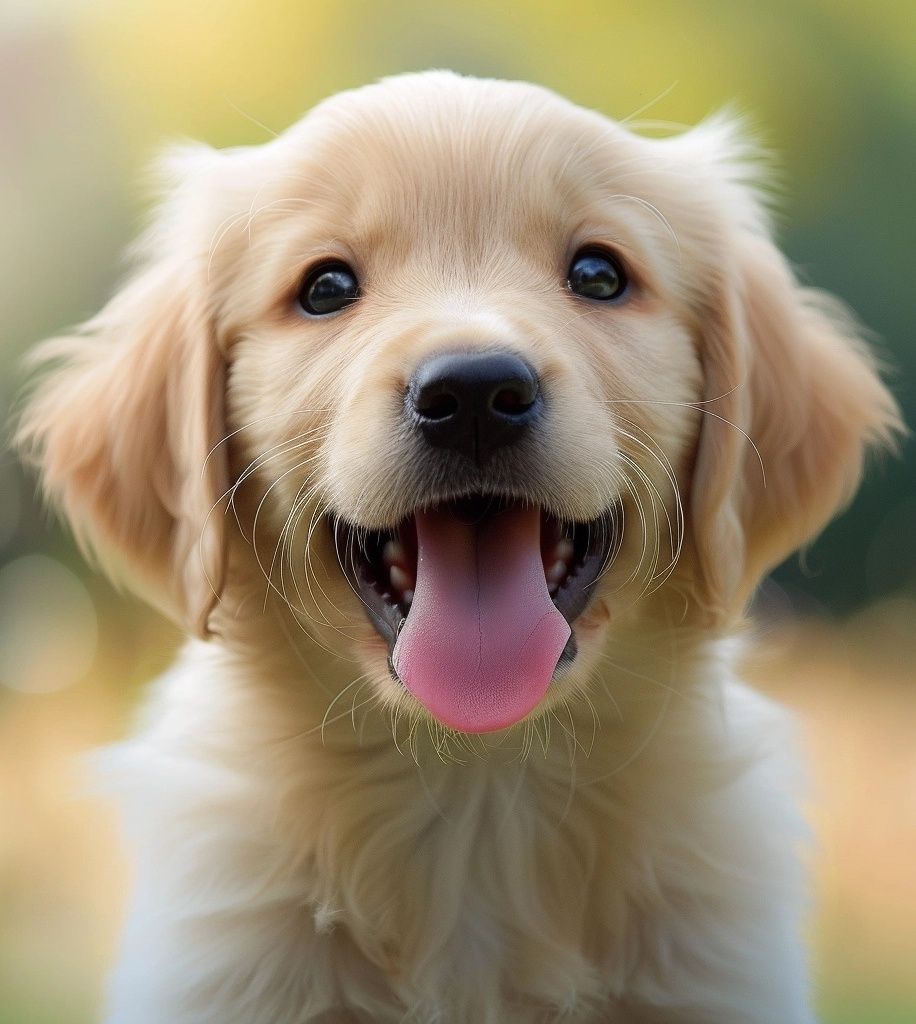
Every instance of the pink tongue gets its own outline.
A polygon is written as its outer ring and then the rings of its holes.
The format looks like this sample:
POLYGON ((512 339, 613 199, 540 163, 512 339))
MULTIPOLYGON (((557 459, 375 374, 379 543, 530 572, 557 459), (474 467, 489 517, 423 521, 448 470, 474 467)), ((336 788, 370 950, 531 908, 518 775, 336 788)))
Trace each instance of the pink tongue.
POLYGON ((548 593, 540 550, 540 511, 536 508, 500 512, 480 525, 467 525, 445 512, 416 513, 418 556, 416 586, 411 608, 393 651, 393 664, 404 685, 442 723, 464 732, 483 733, 508 727, 528 714, 543 698, 571 630, 548 593))

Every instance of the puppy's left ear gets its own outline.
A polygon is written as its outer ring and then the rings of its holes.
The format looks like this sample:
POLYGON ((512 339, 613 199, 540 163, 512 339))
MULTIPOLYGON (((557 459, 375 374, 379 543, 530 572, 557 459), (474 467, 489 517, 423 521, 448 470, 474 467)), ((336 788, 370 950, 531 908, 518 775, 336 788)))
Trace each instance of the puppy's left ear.
POLYGON ((867 452, 892 448, 903 428, 896 403, 880 379, 876 365, 851 314, 834 298, 800 285, 772 241, 752 190, 735 180, 725 183, 725 213, 708 279, 714 283, 698 324, 706 387, 702 405, 700 435, 689 499, 689 549, 695 598, 717 620, 739 614, 761 576, 815 536, 852 497, 860 481, 867 452))
POLYGON ((170 160, 170 178, 178 178, 143 246, 140 270, 96 317, 71 336, 52 339, 39 348, 36 359, 48 367, 27 405, 20 425, 19 440, 40 470, 45 491, 65 516, 82 546, 98 557, 111 576, 123 579, 186 628, 201 636, 208 634, 208 618, 222 586, 224 563, 223 516, 217 506, 227 480, 223 417, 224 363, 214 332, 207 290, 206 241, 200 247, 193 233, 207 195, 200 194, 197 165, 209 150, 170 160))

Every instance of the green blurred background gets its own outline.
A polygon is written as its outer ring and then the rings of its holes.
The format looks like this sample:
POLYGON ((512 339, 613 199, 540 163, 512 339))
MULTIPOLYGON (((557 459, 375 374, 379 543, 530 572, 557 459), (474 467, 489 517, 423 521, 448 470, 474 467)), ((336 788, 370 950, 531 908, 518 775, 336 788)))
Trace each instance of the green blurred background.
MULTIPOLYGON (((634 115, 653 134, 691 123, 731 101, 748 114, 778 158, 782 245, 804 279, 842 295, 874 332, 909 423, 916 423, 916 345, 912 336, 916 230, 916 38, 912 1, 799 0, 556 4, 535 0, 522 4, 393 2, 332 4, 306 0, 5 0, 0 17, 0 421, 6 421, 21 381, 20 356, 31 343, 97 311, 121 272, 121 251, 143 219, 145 168, 161 143, 188 136, 219 145, 263 142, 329 93, 403 70, 433 67, 535 81, 618 118, 634 115)), ((817 898, 812 930, 819 1005, 828 1024, 893 1024, 916 1018, 916 458, 909 444, 902 459, 875 466, 853 507, 804 556, 779 569, 759 600, 759 649, 747 670, 760 685, 800 711, 812 768, 817 898)), ((84 795, 80 752, 124 733, 147 678, 167 662, 179 640, 170 628, 86 570, 65 535, 47 520, 11 453, 0 455, 0 1024, 88 1024, 97 1016, 104 966, 112 954, 126 877, 109 811, 84 795)))

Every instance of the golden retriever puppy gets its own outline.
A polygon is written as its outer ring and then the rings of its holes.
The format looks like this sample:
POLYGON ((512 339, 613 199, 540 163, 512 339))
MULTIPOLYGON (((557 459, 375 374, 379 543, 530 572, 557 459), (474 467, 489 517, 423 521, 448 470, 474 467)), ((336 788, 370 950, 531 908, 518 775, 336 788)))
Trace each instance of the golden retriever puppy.
POLYGON ((135 863, 134 895, 108 1007, 110 1024, 307 1024, 311 1022, 804 1024, 812 1019, 799 925, 805 902, 791 741, 784 714, 735 679, 736 632, 760 576, 819 531, 857 487, 867 450, 893 442, 898 413, 851 321, 835 302, 799 285, 772 242, 749 147, 725 118, 671 139, 649 140, 535 86, 432 73, 397 78, 331 98, 267 145, 226 151, 185 147, 166 161, 167 197, 137 251, 138 271, 95 320, 42 350, 51 364, 25 413, 20 437, 40 465, 45 486, 86 547, 193 634, 177 665, 158 682, 137 735, 102 760, 120 796, 135 863))

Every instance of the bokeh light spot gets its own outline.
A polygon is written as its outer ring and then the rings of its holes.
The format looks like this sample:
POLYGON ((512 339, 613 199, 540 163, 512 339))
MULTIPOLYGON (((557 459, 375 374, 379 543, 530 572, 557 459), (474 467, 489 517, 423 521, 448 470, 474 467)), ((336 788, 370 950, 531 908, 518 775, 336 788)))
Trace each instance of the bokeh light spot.
POLYGON ((33 554, 21 557, 0 569, 0 684, 25 693, 46 693, 63 689, 79 681, 88 671, 96 652, 98 633, 97 617, 92 599, 77 576, 55 559, 42 555, 33 554))

